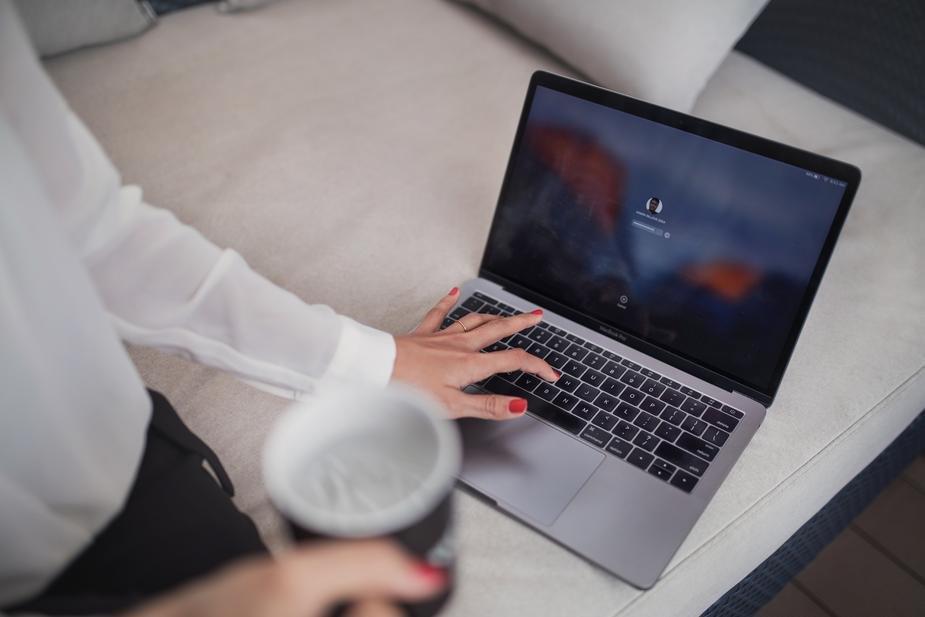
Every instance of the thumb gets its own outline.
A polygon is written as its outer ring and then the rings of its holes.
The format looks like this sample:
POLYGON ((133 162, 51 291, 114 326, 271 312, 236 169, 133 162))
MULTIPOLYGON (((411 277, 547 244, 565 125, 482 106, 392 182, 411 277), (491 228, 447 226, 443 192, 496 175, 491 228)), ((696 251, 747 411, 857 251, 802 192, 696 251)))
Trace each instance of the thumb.
POLYGON ((368 598, 392 598, 404 600, 417 600, 433 596, 445 587, 446 575, 444 571, 412 558, 391 541, 385 540, 328 542, 297 550, 281 558, 282 565, 290 570, 290 575, 299 577, 313 588, 322 605, 329 605, 342 600, 368 598))

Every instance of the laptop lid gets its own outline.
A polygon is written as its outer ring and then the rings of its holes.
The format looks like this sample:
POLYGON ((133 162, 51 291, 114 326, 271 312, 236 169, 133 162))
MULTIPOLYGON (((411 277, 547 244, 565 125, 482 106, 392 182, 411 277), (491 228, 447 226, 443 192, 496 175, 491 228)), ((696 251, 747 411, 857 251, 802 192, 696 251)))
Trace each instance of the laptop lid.
POLYGON ((860 171, 853 166, 549 73, 536 72, 531 79, 479 274, 528 299, 718 386, 743 393, 768 406, 773 399, 860 180, 860 171))

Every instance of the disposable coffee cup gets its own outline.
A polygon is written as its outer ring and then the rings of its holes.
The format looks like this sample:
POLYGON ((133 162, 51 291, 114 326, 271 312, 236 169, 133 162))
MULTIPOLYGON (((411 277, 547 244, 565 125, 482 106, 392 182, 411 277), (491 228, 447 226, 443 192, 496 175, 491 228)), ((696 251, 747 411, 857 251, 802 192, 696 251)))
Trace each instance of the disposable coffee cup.
POLYGON ((382 390, 341 386, 324 390, 311 400, 293 406, 282 416, 271 431, 264 450, 263 478, 271 500, 286 520, 295 541, 307 542, 326 539, 392 538, 412 556, 446 572, 447 588, 438 596, 413 604, 401 604, 412 617, 424 617, 436 614, 448 600, 452 591, 456 557, 453 520, 453 490, 461 459, 460 439, 455 425, 446 420, 440 405, 421 393, 405 387, 392 385, 382 390))

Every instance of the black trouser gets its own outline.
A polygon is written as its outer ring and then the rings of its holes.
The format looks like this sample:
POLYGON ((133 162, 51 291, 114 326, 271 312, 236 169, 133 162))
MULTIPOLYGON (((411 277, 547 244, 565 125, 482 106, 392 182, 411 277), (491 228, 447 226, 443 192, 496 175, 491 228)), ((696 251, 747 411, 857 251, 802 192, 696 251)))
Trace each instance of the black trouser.
POLYGON ((40 595, 8 611, 74 615, 110 613, 127 609, 139 602, 203 575, 239 557, 267 552, 252 521, 235 507, 231 500, 233 487, 216 455, 183 423, 167 399, 157 392, 149 391, 153 402, 153 411, 141 464, 124 508, 40 595), (203 459, 207 461, 221 482, 221 486, 202 466, 203 459))

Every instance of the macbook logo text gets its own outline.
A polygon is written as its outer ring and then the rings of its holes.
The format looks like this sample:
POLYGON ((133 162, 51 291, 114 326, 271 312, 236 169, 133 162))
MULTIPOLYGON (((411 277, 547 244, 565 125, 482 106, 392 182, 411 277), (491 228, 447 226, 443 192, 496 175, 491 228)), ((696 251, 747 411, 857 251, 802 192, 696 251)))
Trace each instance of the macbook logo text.
POLYGON ((598 326, 599 331, 607 335, 620 341, 626 341, 626 336, 617 330, 603 325, 598 326))

